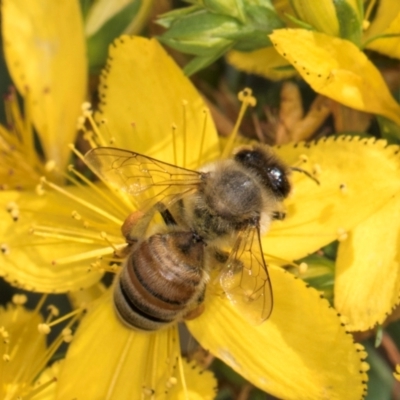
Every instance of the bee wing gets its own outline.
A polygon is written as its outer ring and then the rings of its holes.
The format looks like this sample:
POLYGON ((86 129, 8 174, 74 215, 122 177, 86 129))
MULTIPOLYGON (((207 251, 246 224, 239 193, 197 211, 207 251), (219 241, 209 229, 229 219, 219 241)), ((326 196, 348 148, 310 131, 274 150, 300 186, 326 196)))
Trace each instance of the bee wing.
POLYGON ((256 225, 252 225, 241 231, 224 267, 220 275, 220 284, 226 295, 230 301, 252 324, 256 325, 260 324, 270 316, 273 306, 273 296, 271 283, 266 263, 264 258, 261 244, 259 227, 256 225))
POLYGON ((90 150, 85 156, 85 161, 92 170, 102 179, 113 186, 127 193, 136 197, 138 202, 142 201, 148 203, 147 206, 156 202, 162 199, 166 206, 193 189, 200 183, 204 174, 160 161, 156 159, 126 150, 109 147, 101 147, 90 150))

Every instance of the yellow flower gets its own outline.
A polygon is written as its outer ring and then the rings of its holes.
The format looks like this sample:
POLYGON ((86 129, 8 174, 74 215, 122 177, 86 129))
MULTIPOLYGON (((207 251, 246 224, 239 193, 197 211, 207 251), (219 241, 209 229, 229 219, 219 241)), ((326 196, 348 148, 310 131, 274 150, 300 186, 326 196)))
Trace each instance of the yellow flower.
MULTIPOLYGON (((400 9, 389 0, 379 2, 372 21, 368 21, 374 2, 370 2, 363 22, 365 33, 361 39, 361 13, 356 2, 352 1, 336 3, 328 0, 315 6, 300 0, 292 3, 298 7, 299 16, 320 32, 301 29, 277 29, 269 36, 274 44, 274 49, 267 48, 248 53, 234 52, 228 55, 228 60, 237 67, 248 72, 254 72, 273 79, 282 79, 293 73, 293 68, 317 92, 355 109, 385 116, 400 125, 400 107, 391 95, 379 71, 360 49, 371 49, 391 57, 400 58, 400 9), (353 11, 339 15, 336 23, 334 15, 338 12, 339 5, 353 11), (319 7, 326 7, 328 11, 318 18, 319 7), (332 24, 324 23, 322 18, 328 18, 332 24), (350 32, 354 29, 354 35, 350 32)), ((291 15, 295 14, 288 4, 280 2, 278 6, 291 15)))
POLYGON ((392 97, 387 86, 378 70, 361 50, 349 41, 324 34, 300 29, 283 29, 274 31, 270 36, 276 50, 293 65, 304 80, 317 92, 355 109, 385 116, 400 125, 400 106, 392 97))
MULTIPOLYGON (((22 1, 7 0, 2 2, 2 32, 6 62, 15 85, 24 99, 27 122, 22 121, 17 115, 12 116, 13 129, 7 142, 10 148, 5 151, 15 157, 12 153, 21 151, 31 165, 37 162, 34 152, 35 148, 34 137, 30 123, 32 121, 40 140, 44 155, 45 161, 49 161, 63 171, 69 161, 70 150, 66 145, 75 140, 77 119, 80 114, 80 107, 85 98, 87 73, 85 46, 82 21, 78 1, 58 2, 47 0, 26 3, 22 1)), ((19 160, 14 167, 23 169, 19 160)))
MULTIPOLYGON (((265 250, 271 257, 270 272, 276 301, 271 318, 259 327, 251 326, 229 302, 210 292, 206 297, 206 313, 186 325, 203 346, 259 387, 277 396, 289 399, 320 399, 323 392, 331 398, 342 398, 348 394, 348 387, 352 387, 352 398, 359 399, 365 390, 367 364, 363 361, 366 354, 346 331, 345 326, 325 299, 294 276, 273 265, 278 257, 289 260, 315 250, 343 233, 339 228, 348 229, 361 219, 364 212, 355 213, 354 204, 360 201, 352 187, 359 180, 348 176, 349 202, 335 206, 342 193, 338 183, 342 169, 331 156, 321 170, 323 154, 316 145, 311 148, 287 146, 278 151, 292 166, 302 162, 307 171, 319 173, 320 186, 301 173, 294 175, 295 192, 287 207, 291 218, 274 226, 264 241, 265 250), (305 230, 319 228, 318 233, 304 237, 293 227, 285 237, 285 224, 297 223, 295 218, 305 230), (337 207, 333 214, 344 211, 345 205, 354 205, 339 224, 335 224, 326 207, 337 207), (274 248, 278 238, 288 240, 294 252, 282 255, 283 243, 274 248), (323 215, 332 226, 323 231, 323 215), (323 203, 328 192, 335 201, 323 203), (337 176, 330 185, 330 173, 337 176), (260 351, 265 351, 265 357, 260 357, 260 351), (317 220, 311 215, 314 208, 317 220)), ((100 83, 101 113, 97 118, 100 127, 93 123, 93 130, 85 133, 86 138, 94 144, 115 146, 140 152, 168 162, 195 168, 204 163, 219 158, 219 145, 217 135, 198 93, 156 42, 138 38, 122 37, 111 48, 111 58, 100 83)), ((116 268, 111 264, 119 261, 113 253, 124 247, 125 240, 119 232, 122 222, 134 208, 133 200, 99 185, 88 184, 67 190, 44 180, 42 196, 33 193, 19 194, 14 206, 20 208, 20 221, 35 221, 32 231, 36 245, 34 254, 17 248, 22 232, 8 234, 15 246, 10 245, 3 261, 5 265, 19 264, 19 257, 31 257, 31 264, 40 252, 42 261, 21 279, 20 283, 33 286, 40 284, 47 290, 75 290, 93 283, 99 271, 116 268), (74 271, 68 277, 67 270, 72 266, 74 271), (35 208, 50 214, 34 212, 35 208), (44 237, 45 245, 38 246, 44 237)), ((95 380, 99 383, 91 388, 91 397, 102 397, 107 392, 110 399, 137 396, 163 395, 166 390, 173 399, 173 389, 186 394, 191 386, 184 383, 188 376, 178 348, 176 326, 149 335, 125 328, 113 313, 110 290, 92 308, 85 318, 69 351, 60 376, 57 398, 68 399, 80 394, 88 381, 95 380), (109 349, 105 354, 98 349, 109 349), (115 341, 117 347, 108 344, 115 341)), ((338 144, 332 140, 326 143, 334 152, 337 145, 342 150, 362 152, 364 148, 380 161, 381 146, 365 146, 362 142, 344 140, 338 144)))
POLYGON ((50 367, 46 367, 62 343, 71 341, 72 336, 70 327, 79 317, 81 310, 56 320, 59 311, 54 307, 50 305, 47 320, 43 320, 39 312, 44 303, 46 296, 42 297, 34 310, 30 311, 24 308, 27 298, 25 294, 14 295, 12 304, 8 304, 5 308, 0 307, 0 394, 2 399, 9 400, 20 398, 27 398, 37 400, 45 400, 54 398, 56 384, 59 371, 60 363, 55 363, 50 367), (46 346, 46 336, 51 330, 51 326, 75 314, 75 316, 58 336, 54 338, 51 345, 46 346))

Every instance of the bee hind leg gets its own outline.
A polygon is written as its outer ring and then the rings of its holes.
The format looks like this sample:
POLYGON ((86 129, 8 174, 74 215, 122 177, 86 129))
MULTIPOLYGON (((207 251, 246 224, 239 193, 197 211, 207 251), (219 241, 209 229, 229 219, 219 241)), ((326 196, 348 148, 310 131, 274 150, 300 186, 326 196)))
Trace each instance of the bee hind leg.
POLYGON ((149 226, 153 218, 156 213, 160 213, 164 220, 167 225, 173 224, 177 225, 171 214, 162 202, 158 202, 145 212, 139 210, 132 213, 126 218, 121 228, 121 232, 126 239, 127 243, 131 244, 135 243, 140 239, 144 237, 149 226))

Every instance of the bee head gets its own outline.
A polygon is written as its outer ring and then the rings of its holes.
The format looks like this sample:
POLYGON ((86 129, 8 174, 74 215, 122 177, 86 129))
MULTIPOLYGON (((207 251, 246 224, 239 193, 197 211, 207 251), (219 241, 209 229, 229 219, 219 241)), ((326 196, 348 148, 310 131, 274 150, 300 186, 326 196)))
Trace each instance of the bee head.
POLYGON ((290 174, 290 168, 286 166, 283 162, 279 160, 275 154, 271 150, 266 147, 258 146, 241 148, 234 156, 234 160, 239 163, 257 177, 266 189, 272 191, 275 196, 279 199, 283 199, 287 197, 291 189, 291 185, 288 178, 290 174))

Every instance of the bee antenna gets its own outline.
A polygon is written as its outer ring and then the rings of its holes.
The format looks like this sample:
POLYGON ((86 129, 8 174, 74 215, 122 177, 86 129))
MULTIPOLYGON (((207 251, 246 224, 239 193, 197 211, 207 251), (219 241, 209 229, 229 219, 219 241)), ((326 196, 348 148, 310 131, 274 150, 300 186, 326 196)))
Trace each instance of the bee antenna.
POLYGON ((300 172, 304 174, 315 182, 319 185, 320 185, 320 182, 312 175, 307 171, 301 168, 297 167, 291 167, 289 168, 293 171, 300 172))

